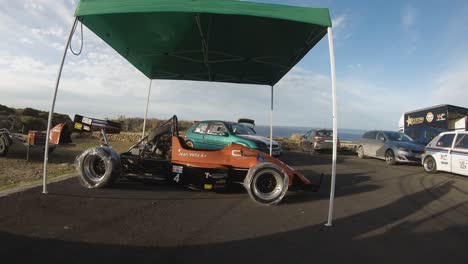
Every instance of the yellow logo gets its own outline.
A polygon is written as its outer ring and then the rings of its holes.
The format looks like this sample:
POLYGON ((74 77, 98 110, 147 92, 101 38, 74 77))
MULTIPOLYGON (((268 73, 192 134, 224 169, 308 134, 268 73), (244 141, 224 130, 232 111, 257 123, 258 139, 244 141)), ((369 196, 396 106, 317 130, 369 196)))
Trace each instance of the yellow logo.
POLYGON ((424 121, 424 117, 419 117, 413 118, 409 116, 408 117, 407 121, 406 121, 408 126, 419 124, 422 124, 424 121))
POLYGON ((81 130, 83 126, 82 125, 81 123, 75 123, 74 128, 78 130, 81 130))

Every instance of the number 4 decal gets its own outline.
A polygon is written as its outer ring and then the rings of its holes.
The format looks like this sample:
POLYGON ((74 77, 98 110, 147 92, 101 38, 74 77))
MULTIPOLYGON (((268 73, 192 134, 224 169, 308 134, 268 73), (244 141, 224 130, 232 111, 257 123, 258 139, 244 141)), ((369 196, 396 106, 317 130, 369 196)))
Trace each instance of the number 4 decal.
POLYGON ((180 181, 180 174, 178 174, 172 179, 177 183, 180 181))

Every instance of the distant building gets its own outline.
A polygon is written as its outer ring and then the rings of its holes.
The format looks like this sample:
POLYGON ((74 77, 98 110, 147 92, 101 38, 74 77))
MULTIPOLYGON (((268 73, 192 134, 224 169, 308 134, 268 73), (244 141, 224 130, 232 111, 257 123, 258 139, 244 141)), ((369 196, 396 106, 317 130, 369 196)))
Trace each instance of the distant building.
POLYGON ((420 142, 426 145, 429 141, 440 133, 446 131, 462 130, 466 131, 468 127, 468 108, 444 104, 408 112, 404 113, 399 120, 399 130, 410 136, 415 140, 420 142))

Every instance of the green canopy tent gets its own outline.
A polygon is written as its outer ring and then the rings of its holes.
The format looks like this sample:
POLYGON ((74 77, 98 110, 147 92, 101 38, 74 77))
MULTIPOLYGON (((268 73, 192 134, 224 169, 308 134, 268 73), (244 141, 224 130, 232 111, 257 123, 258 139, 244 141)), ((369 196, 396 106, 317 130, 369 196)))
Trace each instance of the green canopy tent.
MULTIPOLYGON (((332 185, 329 218, 328 224, 331 224, 334 194, 337 138, 335 87, 335 76, 331 21, 328 8, 308 8, 230 0, 81 0, 75 12, 76 18, 66 45, 53 95, 47 133, 50 133, 51 121, 61 74, 66 55, 77 23, 81 22, 150 79, 145 116, 146 121, 152 79, 162 79, 221 82, 245 84, 267 85, 271 87, 270 132, 270 152, 271 150, 273 107, 273 87, 280 80, 328 33, 332 74, 334 146, 332 168, 332 185)), ((43 184, 43 193, 47 193, 47 168, 48 152, 45 150, 43 184)))

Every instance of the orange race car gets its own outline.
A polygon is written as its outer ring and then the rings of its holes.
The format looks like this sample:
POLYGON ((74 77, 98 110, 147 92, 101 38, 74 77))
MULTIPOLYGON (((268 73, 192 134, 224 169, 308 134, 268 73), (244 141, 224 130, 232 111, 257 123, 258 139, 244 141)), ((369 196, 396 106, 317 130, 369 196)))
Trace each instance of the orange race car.
POLYGON ((239 183, 244 186, 253 200, 263 205, 275 205, 281 201, 289 189, 298 189, 312 191, 317 191, 321 185, 311 183, 307 178, 281 161, 266 154, 234 143, 221 150, 201 150, 188 147, 179 133, 177 117, 173 117, 130 148, 127 152, 119 154, 109 146, 107 139, 106 132, 120 132, 120 124, 109 121, 83 117, 78 115, 75 118, 75 130, 86 131, 100 129, 103 136, 103 142, 101 146, 88 149, 78 156, 76 160, 76 167, 79 173, 82 185, 88 188, 97 188, 105 186, 120 177, 139 179, 143 178, 163 181, 186 186, 195 189, 222 191, 232 184, 239 183))

